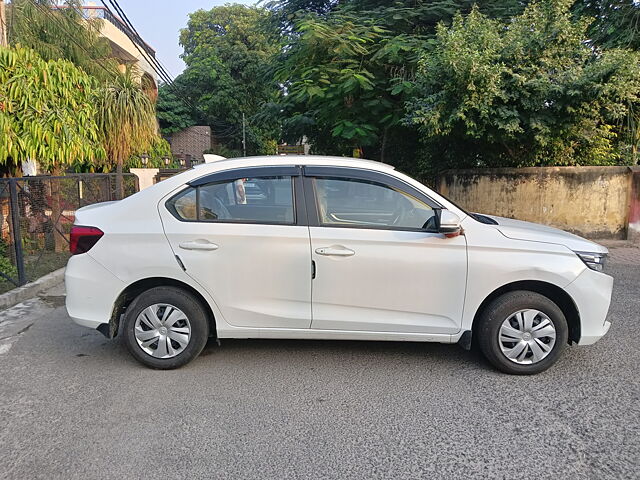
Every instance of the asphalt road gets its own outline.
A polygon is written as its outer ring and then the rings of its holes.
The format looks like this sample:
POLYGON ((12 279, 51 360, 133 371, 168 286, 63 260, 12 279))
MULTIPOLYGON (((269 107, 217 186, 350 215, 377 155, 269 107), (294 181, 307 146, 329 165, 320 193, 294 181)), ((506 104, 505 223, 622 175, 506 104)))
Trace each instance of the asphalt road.
POLYGON ((640 250, 608 268, 616 279, 610 318, 614 324, 608 336, 592 347, 570 347, 554 369, 534 377, 506 376, 495 371, 477 354, 453 346, 405 343, 235 340, 209 344, 199 359, 181 370, 165 372, 148 370, 131 359, 121 341, 107 341, 98 333, 73 325, 62 306, 61 291, 0 314, 0 479, 196 478, 359 478, 568 478, 640 478, 640 401, 638 325, 640 310, 640 250))

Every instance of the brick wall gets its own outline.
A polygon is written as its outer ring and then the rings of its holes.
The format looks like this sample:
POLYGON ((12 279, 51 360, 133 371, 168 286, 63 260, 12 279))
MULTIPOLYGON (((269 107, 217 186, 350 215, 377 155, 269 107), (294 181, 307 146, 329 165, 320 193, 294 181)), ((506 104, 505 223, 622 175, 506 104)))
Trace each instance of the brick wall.
POLYGON ((181 131, 171 134, 166 137, 171 146, 171 151, 174 156, 182 157, 189 155, 199 161, 203 161, 203 152, 211 148, 212 144, 211 130, 209 126, 193 126, 181 131))

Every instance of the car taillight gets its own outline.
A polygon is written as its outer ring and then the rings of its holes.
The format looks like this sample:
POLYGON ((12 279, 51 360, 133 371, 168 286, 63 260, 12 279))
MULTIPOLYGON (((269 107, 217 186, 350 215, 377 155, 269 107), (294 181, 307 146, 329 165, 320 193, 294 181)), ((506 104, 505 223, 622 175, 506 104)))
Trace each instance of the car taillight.
POLYGON ((72 255, 85 253, 93 247, 104 234, 99 228, 84 226, 77 226, 73 225, 70 234, 70 251, 72 255))

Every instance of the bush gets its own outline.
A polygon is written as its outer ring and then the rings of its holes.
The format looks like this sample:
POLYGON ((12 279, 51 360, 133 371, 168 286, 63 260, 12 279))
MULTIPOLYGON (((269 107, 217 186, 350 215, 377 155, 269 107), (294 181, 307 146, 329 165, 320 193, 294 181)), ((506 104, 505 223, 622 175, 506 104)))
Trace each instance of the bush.
POLYGON ((532 3, 506 29, 502 23, 488 18, 475 9, 466 17, 458 14, 449 28, 440 24, 433 49, 423 56, 417 73, 416 98, 408 104, 408 123, 419 127, 431 163, 441 168, 493 166, 601 165, 633 162, 624 156, 625 120, 634 113, 632 107, 640 102, 640 55, 636 52, 620 49, 600 50, 585 43, 589 21, 572 18, 569 0, 544 0, 532 3))

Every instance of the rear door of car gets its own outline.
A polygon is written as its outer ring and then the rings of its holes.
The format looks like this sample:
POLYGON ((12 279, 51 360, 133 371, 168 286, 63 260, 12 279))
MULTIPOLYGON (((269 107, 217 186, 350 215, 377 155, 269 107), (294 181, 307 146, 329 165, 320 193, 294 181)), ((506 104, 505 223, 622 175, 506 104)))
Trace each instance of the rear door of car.
POLYGON ((311 259, 308 228, 302 192, 301 168, 294 165, 237 169, 215 173, 191 182, 186 188, 159 205, 164 229, 173 250, 188 274, 208 291, 221 311, 227 323, 237 327, 290 328, 309 328, 311 321, 311 259))

